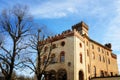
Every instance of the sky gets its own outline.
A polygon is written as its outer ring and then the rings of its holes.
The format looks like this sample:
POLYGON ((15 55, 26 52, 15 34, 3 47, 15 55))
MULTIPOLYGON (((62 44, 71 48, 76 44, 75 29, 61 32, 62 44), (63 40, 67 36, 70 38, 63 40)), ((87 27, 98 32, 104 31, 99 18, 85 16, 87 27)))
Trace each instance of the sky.
POLYGON ((118 58, 119 72, 120 70, 120 0, 0 0, 0 13, 5 7, 6 9, 11 7, 16 4, 21 4, 26 5, 29 7, 29 11, 31 15, 33 15, 35 22, 44 25, 46 25, 50 31, 54 34, 58 34, 65 30, 70 29, 72 28, 70 27, 82 21, 86 23, 89 27, 89 34, 90 38, 104 45, 106 43, 110 43, 112 44, 113 54, 114 52, 117 56, 118 58))

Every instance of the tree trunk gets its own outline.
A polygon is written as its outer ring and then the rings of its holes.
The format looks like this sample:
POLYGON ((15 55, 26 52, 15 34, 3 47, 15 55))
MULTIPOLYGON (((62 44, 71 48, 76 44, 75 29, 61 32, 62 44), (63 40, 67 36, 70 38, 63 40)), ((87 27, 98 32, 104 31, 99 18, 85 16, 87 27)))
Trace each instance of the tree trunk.
POLYGON ((11 77, 12 79, 11 75, 9 75, 5 77, 5 80, 12 80, 11 77))
POLYGON ((37 76, 37 80, 41 80, 42 76, 42 74, 38 75, 37 76))

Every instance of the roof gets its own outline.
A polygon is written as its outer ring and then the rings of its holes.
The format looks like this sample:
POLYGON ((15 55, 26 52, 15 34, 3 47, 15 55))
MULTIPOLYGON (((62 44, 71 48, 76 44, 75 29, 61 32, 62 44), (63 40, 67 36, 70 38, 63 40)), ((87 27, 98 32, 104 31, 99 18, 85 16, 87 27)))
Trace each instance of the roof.
POLYGON ((90 41, 106 49, 112 51, 111 49, 95 41, 91 39, 89 39, 90 41))

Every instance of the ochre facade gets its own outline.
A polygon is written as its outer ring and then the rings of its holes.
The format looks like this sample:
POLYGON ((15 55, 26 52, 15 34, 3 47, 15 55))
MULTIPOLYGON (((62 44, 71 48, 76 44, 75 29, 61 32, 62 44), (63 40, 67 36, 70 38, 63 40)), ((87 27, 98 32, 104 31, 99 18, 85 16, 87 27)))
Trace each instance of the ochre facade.
POLYGON ((103 45, 89 38, 88 32, 89 28, 88 27, 84 22, 81 22, 73 26, 71 30, 64 31, 63 33, 50 37, 43 41, 41 41, 41 43, 45 43, 48 42, 44 47, 45 52, 42 58, 44 65, 45 59, 46 56, 47 58, 49 51, 50 50, 47 50, 51 43, 49 43, 49 41, 51 41, 54 48, 52 50, 50 63, 46 70, 45 80, 88 80, 93 77, 99 77, 110 76, 114 76, 118 75, 118 68, 117 61, 117 57, 116 55, 112 53, 111 45, 110 43, 103 45))

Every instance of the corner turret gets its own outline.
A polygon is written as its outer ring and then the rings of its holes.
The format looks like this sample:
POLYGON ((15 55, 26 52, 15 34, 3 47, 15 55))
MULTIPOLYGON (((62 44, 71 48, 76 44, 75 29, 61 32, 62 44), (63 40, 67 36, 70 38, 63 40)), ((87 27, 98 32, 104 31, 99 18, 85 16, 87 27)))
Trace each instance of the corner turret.
POLYGON ((81 35, 85 35, 84 34, 88 36, 88 31, 89 29, 87 25, 82 21, 81 22, 73 26, 72 25, 72 29, 76 29, 81 35))

